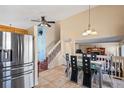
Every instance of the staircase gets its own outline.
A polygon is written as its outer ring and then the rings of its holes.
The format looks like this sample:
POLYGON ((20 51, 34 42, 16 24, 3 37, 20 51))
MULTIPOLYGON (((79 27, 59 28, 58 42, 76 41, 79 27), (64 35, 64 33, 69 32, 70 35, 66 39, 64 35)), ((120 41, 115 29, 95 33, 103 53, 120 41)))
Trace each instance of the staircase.
POLYGON ((38 72, 41 72, 47 70, 56 66, 57 66, 59 61, 58 60, 59 57, 61 53, 60 50, 61 52, 61 43, 59 40, 50 50, 47 54, 47 55, 46 59, 42 62, 38 62, 38 72))
POLYGON ((48 63, 48 69, 52 68, 58 65, 58 59, 61 54, 61 41, 59 40, 50 51, 49 51, 47 55, 48 63))

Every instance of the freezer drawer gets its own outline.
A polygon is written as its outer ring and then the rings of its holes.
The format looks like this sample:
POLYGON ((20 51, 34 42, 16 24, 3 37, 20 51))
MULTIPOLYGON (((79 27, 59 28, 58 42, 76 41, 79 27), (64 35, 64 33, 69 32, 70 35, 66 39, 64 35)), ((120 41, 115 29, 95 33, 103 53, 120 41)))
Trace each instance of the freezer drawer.
POLYGON ((23 74, 21 74, 17 76, 13 77, 8 77, 4 78, 1 80, 0 81, 0 87, 3 88, 29 88, 33 87, 33 78, 31 81, 30 76, 34 75, 33 74, 33 70, 31 71, 26 72, 23 74))
POLYGON ((8 69, 10 67, 12 69, 17 68, 17 69, 22 67, 31 66, 35 66, 33 64, 35 63, 32 62, 23 64, 13 65, 14 62, 2 62, 1 64, 0 62, 0 67, 2 67, 2 69, 8 69))
POLYGON ((8 76, 14 77, 19 74, 22 74, 26 72, 34 69, 33 67, 33 63, 29 64, 28 64, 20 66, 7 66, 0 69, 0 75, 1 73, 0 78, 1 79, 4 77, 10 77, 8 76))

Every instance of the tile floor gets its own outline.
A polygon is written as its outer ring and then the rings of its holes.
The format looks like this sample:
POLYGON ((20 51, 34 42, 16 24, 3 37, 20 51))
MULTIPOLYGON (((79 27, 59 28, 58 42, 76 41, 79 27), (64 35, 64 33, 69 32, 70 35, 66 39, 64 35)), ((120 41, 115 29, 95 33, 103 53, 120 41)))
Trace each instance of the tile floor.
MULTIPOLYGON (((40 73, 39 78, 39 84, 35 87, 38 88, 80 88, 82 87, 83 89, 83 86, 80 86, 76 83, 69 81, 67 77, 66 77, 64 72, 65 68, 64 66, 57 66, 59 67, 55 67, 54 69, 44 71, 40 73)), ((114 87, 124 88, 124 81, 122 80, 115 80, 116 82, 116 86, 114 87)), ((109 81, 111 80, 107 81, 108 79, 106 78, 104 82, 103 80, 103 87, 106 88, 111 88, 110 82, 109 81)), ((92 86, 95 88, 98 88, 98 85, 97 84, 92 86)))
POLYGON ((39 82, 38 86, 35 87, 37 88, 80 88, 80 86, 73 82, 69 81, 65 75, 64 70, 65 69, 64 66, 59 66, 57 67, 56 67, 53 69, 41 72, 39 76, 39 82))

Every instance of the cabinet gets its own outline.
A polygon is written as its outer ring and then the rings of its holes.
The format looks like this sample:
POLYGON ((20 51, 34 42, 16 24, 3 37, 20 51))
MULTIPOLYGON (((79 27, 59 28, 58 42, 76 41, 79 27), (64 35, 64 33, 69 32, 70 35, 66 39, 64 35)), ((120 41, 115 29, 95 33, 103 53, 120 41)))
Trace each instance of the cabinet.
POLYGON ((91 48, 87 48, 87 53, 89 54, 94 53, 100 55, 105 55, 105 48, 99 47, 91 47, 93 48, 89 47, 91 48))

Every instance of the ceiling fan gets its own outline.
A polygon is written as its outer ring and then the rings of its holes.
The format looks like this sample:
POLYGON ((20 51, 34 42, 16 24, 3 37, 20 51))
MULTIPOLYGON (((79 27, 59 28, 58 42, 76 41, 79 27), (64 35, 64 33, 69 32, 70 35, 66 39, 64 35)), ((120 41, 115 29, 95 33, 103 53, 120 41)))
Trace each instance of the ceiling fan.
POLYGON ((44 25, 50 27, 51 27, 50 23, 55 23, 55 21, 47 21, 45 18, 45 16, 41 16, 41 20, 30 20, 34 22, 39 22, 41 23, 37 25, 40 26, 44 25))

